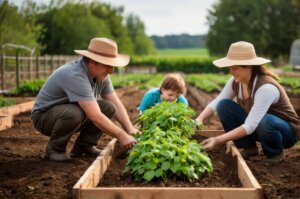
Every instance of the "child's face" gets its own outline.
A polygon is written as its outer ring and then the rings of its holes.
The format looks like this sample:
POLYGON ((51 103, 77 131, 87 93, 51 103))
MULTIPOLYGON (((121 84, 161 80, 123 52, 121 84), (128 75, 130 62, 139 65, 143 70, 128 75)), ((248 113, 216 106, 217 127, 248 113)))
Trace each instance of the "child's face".
POLYGON ((166 90, 168 89, 161 88, 161 100, 164 101, 172 101, 176 100, 179 96, 180 94, 177 92, 170 90, 166 90))

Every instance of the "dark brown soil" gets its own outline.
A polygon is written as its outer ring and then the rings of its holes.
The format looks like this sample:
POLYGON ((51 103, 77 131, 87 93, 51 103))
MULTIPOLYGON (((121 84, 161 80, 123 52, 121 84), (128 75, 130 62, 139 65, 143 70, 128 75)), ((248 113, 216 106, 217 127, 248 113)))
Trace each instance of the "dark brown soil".
POLYGON ((285 151, 285 157, 284 161, 276 165, 267 165, 262 161, 264 157, 261 151, 259 156, 253 157, 246 161, 247 164, 258 181, 264 190, 264 194, 266 198, 272 198, 291 199, 300 198, 300 146, 298 145, 286 150, 285 151))
MULTIPOLYGON (((87 157, 73 158, 73 161, 66 163, 59 163, 46 160, 42 158, 48 137, 36 132, 31 123, 29 113, 25 113, 16 117, 15 124, 13 127, 0 132, 0 198, 72 198, 72 188, 86 170, 95 159, 87 157)), ((265 198, 300 198, 299 185, 300 174, 299 170, 300 166, 300 149, 298 145, 286 151, 286 157, 284 162, 276 165, 269 166, 262 163, 263 155, 250 159, 247 163, 263 188, 265 194, 265 198)), ((233 177, 236 170, 229 157, 229 162, 217 163, 222 159, 224 147, 214 151, 221 152, 214 157, 213 152, 208 154, 212 157, 213 164, 215 170, 211 177, 204 177, 205 184, 192 184, 185 182, 178 186, 210 186, 216 181, 215 172, 219 172, 221 175, 224 174, 219 183, 217 182, 212 186, 219 187, 241 186, 234 183, 227 185, 228 181, 234 182, 233 177)), ((132 121, 136 119, 139 113, 137 107, 145 91, 139 91, 134 88, 125 88, 117 91, 129 114, 132 121)), ((203 105, 197 103, 188 92, 187 97, 190 104, 198 113, 203 110, 203 105)), ((221 129, 222 127, 216 117, 206 124, 208 129, 221 129)), ((103 149, 111 138, 108 136, 103 136, 100 141, 98 148, 103 149)), ((69 151, 77 135, 76 133, 68 146, 69 151)), ((167 183, 159 183, 164 186, 174 186, 167 183)), ((145 185, 148 186, 157 186, 155 185, 145 185)))
MULTIPOLYGON (((127 154, 123 154, 124 150, 117 145, 114 151, 113 158, 109 167, 104 176, 102 181, 100 182, 98 186, 103 187, 155 187, 243 187, 238 178, 237 169, 237 164, 236 159, 229 154, 225 156, 225 146, 221 146, 214 150, 209 152, 208 155, 211 158, 214 169, 212 175, 203 175, 200 179, 190 182, 186 179, 182 179, 174 177, 167 180, 169 181, 164 181, 161 179, 156 179, 150 182, 144 182, 146 181, 139 182, 135 181, 133 176, 129 174, 122 175, 123 170, 125 167, 127 160, 127 154)), ((196 136, 192 139, 198 140, 196 136)))

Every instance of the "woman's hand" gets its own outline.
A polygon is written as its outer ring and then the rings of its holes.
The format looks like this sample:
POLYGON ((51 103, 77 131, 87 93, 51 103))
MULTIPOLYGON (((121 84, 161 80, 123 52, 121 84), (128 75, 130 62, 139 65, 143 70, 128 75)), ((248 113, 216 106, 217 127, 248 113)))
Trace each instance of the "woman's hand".
POLYGON ((210 150, 211 150, 217 146, 218 144, 216 137, 213 137, 206 139, 200 143, 202 145, 202 149, 205 150, 209 151, 210 150))

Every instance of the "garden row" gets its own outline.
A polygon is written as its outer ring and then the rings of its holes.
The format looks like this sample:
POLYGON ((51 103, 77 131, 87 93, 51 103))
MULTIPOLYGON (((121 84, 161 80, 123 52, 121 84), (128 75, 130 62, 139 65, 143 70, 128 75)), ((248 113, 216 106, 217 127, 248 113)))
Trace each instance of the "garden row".
MULTIPOLYGON (((140 89, 155 87, 159 86, 163 78, 163 74, 116 74, 110 75, 115 88, 137 85, 141 85, 140 89)), ((221 91, 223 87, 227 81, 230 77, 230 75, 226 75, 210 73, 203 73, 199 74, 192 74, 184 75, 185 80, 190 83, 205 91, 206 92, 221 91)), ((13 93, 17 94, 28 93, 36 94, 44 83, 46 80, 41 79, 39 80, 27 81, 22 84, 19 88, 13 90, 13 93)), ((295 94, 300 94, 300 78, 296 77, 280 77, 280 83, 285 86, 288 93, 295 94)))

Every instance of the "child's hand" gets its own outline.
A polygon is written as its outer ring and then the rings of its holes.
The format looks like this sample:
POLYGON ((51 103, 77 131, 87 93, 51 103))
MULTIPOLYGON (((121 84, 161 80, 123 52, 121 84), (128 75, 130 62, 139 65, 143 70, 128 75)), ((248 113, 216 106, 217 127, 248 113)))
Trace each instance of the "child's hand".
POLYGON ((139 129, 138 131, 132 132, 129 134, 134 135, 142 135, 142 133, 139 129))
POLYGON ((141 135, 142 133, 138 128, 137 126, 132 126, 132 127, 129 132, 130 135, 141 135))
POLYGON ((196 124, 196 129, 199 130, 203 129, 205 127, 202 121, 201 121, 197 119, 194 120, 196 124))

